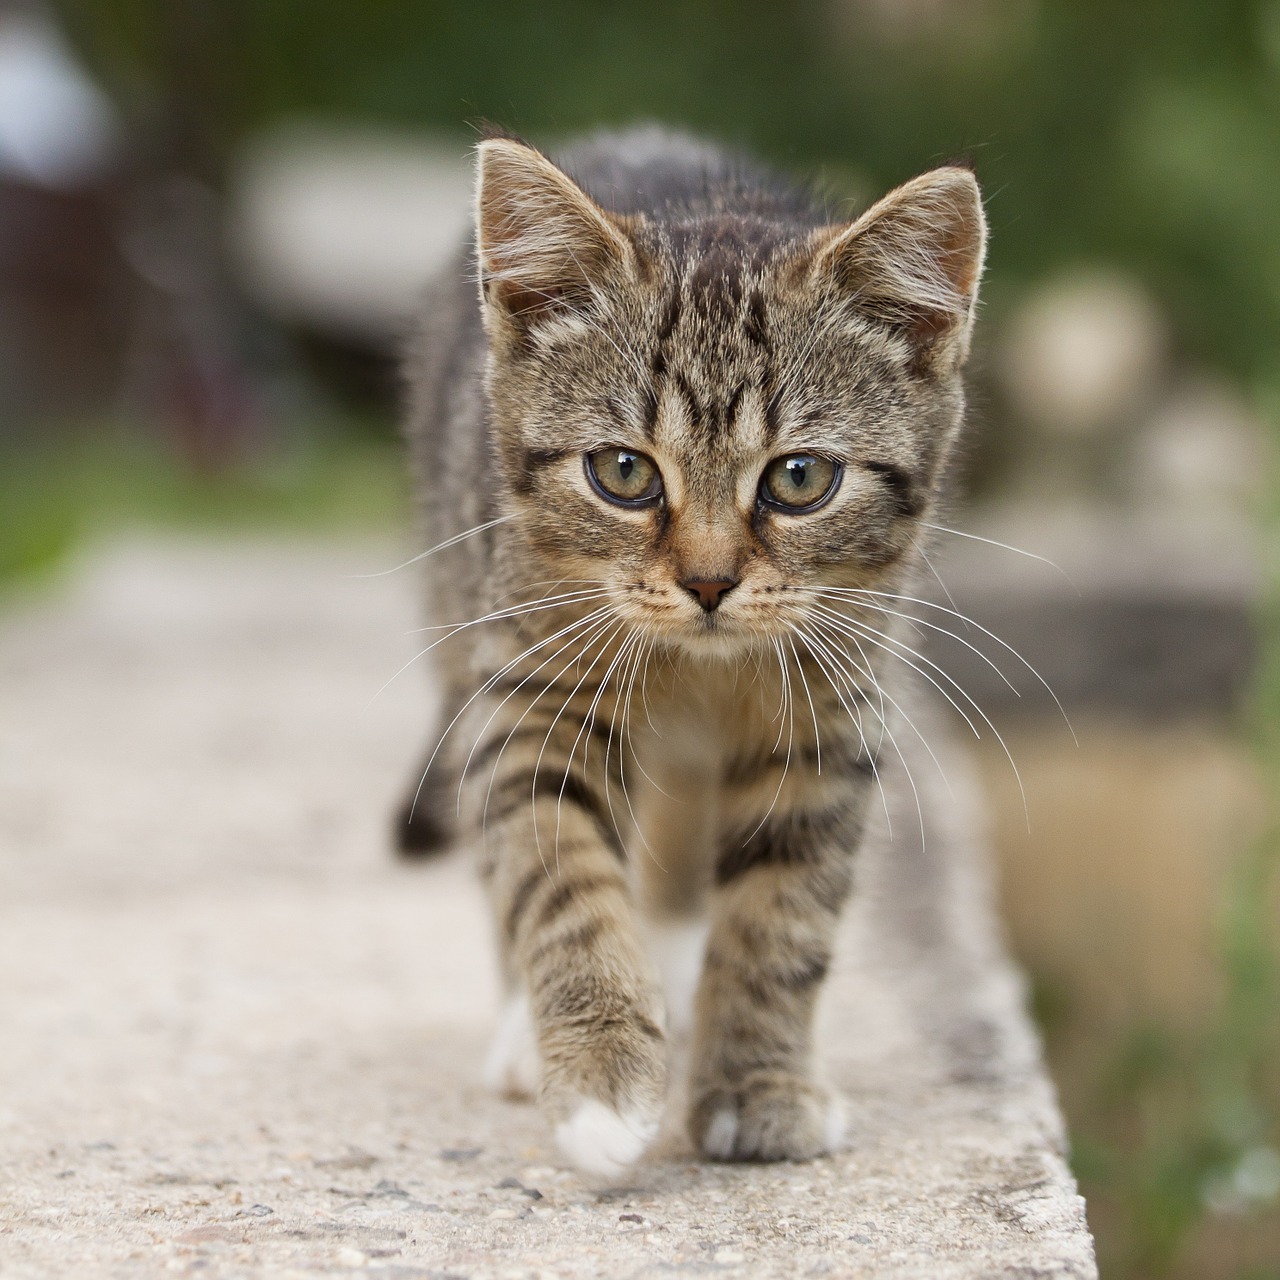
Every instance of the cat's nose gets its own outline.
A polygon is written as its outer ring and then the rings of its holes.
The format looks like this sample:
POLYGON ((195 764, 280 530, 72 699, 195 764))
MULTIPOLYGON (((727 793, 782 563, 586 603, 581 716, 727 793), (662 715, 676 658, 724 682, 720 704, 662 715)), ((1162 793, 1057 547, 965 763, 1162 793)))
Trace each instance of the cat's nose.
POLYGON ((681 584, 700 604, 702 608, 708 612, 714 611, 728 592, 738 585, 738 580, 684 580, 681 584))

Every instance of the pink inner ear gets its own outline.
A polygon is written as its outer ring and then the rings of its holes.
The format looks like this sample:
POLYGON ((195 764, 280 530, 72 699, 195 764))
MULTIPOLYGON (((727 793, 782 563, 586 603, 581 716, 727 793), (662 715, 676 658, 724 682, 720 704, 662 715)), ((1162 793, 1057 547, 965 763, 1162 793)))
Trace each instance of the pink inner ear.
POLYGON ((627 243, 623 231, 570 178, 539 153, 518 143, 482 143, 481 189, 479 196, 479 229, 485 275, 484 297, 517 320, 529 321, 591 297, 594 284, 600 284, 626 261, 627 243))
POLYGON ((540 313, 552 310, 568 296, 569 290, 562 286, 552 285, 536 288, 513 279, 490 277, 484 281, 485 295, 516 317, 531 318, 540 313))

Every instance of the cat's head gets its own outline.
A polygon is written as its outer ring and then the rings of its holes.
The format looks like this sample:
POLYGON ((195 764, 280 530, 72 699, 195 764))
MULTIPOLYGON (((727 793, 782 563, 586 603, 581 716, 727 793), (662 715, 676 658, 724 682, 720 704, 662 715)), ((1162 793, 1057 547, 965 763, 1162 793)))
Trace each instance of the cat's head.
POLYGON ((883 585, 908 558, 929 510, 962 412, 961 368, 967 352, 986 240, 977 181, 966 168, 939 168, 899 187, 850 224, 747 212, 728 199, 658 217, 608 212, 540 152, 514 139, 490 139, 479 146, 477 251, 484 320, 489 340, 488 387, 500 453, 503 502, 539 563, 538 579, 604 583, 622 617, 656 638, 703 651, 734 652, 788 633, 822 589, 883 585))

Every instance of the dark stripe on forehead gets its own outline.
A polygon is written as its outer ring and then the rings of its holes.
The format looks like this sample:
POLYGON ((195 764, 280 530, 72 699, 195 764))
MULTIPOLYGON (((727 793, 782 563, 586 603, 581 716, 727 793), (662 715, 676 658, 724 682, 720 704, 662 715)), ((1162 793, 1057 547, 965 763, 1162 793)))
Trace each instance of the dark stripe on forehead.
POLYGON ((681 307, 681 298, 678 286, 670 295, 661 321, 651 362, 652 372, 655 378, 663 376, 667 372, 668 356, 668 345, 679 318, 681 307))
POLYGON ((724 420, 726 427, 734 427, 741 402, 747 388, 747 383, 744 381, 738 385, 731 395, 725 409, 724 420))
POLYGON ((692 421, 695 425, 703 421, 704 415, 694 390, 683 373, 676 371, 673 376, 673 383, 681 396, 685 401, 692 421))
POLYGON ((767 354, 770 349, 770 344, 762 294, 758 289, 753 289, 748 297, 744 329, 746 336, 750 342, 759 347, 767 354))

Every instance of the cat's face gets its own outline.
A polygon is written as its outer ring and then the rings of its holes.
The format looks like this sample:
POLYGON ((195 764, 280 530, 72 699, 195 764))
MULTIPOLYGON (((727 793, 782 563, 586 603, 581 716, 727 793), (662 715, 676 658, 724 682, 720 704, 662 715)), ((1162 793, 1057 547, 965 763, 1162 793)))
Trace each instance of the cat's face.
POLYGON ((651 637, 704 653, 734 654, 790 634, 826 588, 875 587, 909 554, 920 520, 927 513, 961 410, 960 374, 983 249, 981 214, 971 174, 948 169, 904 187, 850 227, 788 229, 730 215, 666 225, 605 214, 544 158, 518 143, 484 143, 480 207, 480 261, 491 350, 489 377, 506 497, 544 580, 604 584, 621 618, 651 637))

